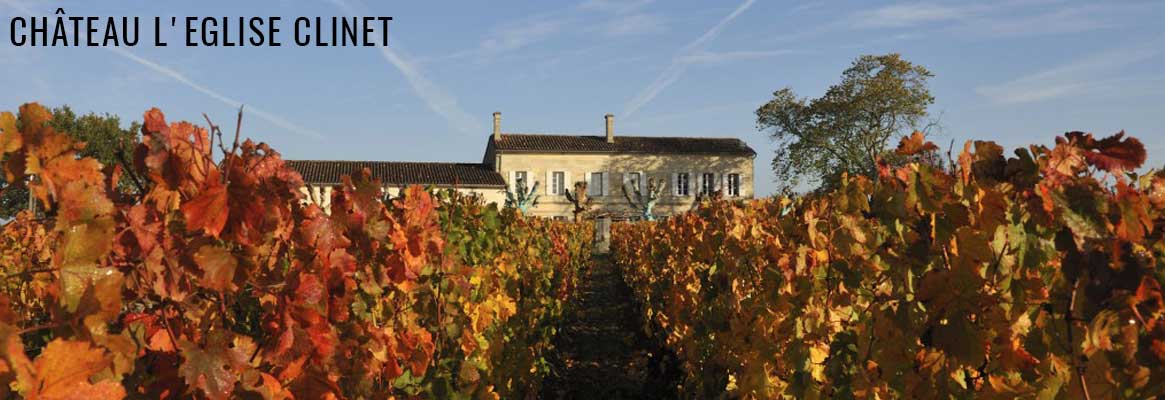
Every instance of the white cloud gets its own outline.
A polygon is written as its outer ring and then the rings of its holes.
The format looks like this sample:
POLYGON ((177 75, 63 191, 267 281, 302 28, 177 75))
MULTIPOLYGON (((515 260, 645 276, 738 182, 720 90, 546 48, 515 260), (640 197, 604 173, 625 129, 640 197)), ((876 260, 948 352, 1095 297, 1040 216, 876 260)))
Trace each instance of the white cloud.
POLYGON ((863 28, 893 28, 908 27, 922 24, 955 20, 967 18, 976 15, 982 9, 969 7, 955 7, 922 3, 913 3, 909 4, 896 4, 856 13, 853 17, 853 26, 863 28))
POLYGON ((1000 84, 984 86, 975 89, 976 93, 998 104, 1018 104, 1045 101, 1068 96, 1094 93, 1100 91, 1111 91, 1113 85, 1127 84, 1135 80, 1115 78, 1122 68, 1150 59, 1161 53, 1160 45, 1150 45, 1120 48, 1093 55, 1071 63, 1025 76, 1000 84))
POLYGON ((627 14, 629 15, 615 16, 609 21, 601 25, 596 31, 606 36, 611 37, 655 33, 666 31, 666 26, 665 19, 659 15, 651 14, 627 14))
POLYGON ((641 8, 653 2, 655 0, 588 0, 579 4, 579 9, 607 12, 618 14, 624 14, 639 10, 641 8))
POLYGON ((1126 9, 1120 7, 1091 5, 1089 6, 1060 9, 1028 15, 1017 15, 995 16, 974 19, 970 21, 961 30, 969 35, 982 34, 997 36, 1047 34, 1083 32, 1114 27, 1119 25, 1123 19, 1114 14, 1119 14, 1126 9))
POLYGON ((425 76, 423 72, 412 62, 406 57, 387 47, 380 47, 382 56, 402 73, 414 91, 426 104, 430 109, 443 117, 453 127, 462 133, 472 133, 481 132, 483 128, 475 118, 460 107, 456 97, 444 91, 425 76))
POLYGON ((825 5, 825 1, 819 0, 815 0, 813 1, 809 1, 795 7, 791 11, 794 13, 802 12, 807 10, 819 8, 825 5))
POLYGON ((528 45, 542 41, 562 31, 566 21, 555 19, 534 19, 504 26, 494 29, 489 38, 482 40, 479 51, 487 55, 494 55, 498 53, 519 49, 528 45))
MULTIPOLYGON (((242 107, 245 103, 222 94, 188 78, 184 75, 170 68, 139 56, 119 47, 107 47, 110 51, 137 63, 216 100, 233 107, 242 107)), ((323 139, 322 135, 312 130, 304 128, 289 121, 282 117, 252 105, 245 108, 247 113, 252 114, 277 126, 286 129, 291 132, 316 139, 323 139)))
MULTIPOLYGON (((418 64, 406 55, 387 46, 381 46, 379 49, 383 58, 396 68, 405 78, 413 90, 425 103, 429 109, 441 116, 455 129, 464 133, 471 133, 481 132, 483 128, 478 121, 460 107, 456 96, 445 91, 428 78, 418 64)), ((348 3, 343 0, 334 0, 332 1, 346 13, 352 15, 356 14, 348 3)), ((395 46, 400 48, 400 41, 398 37, 395 46)))
POLYGON ((803 53, 805 52, 794 50, 758 50, 756 51, 702 52, 699 52, 684 56, 680 59, 684 62, 691 64, 710 64, 725 63, 752 59, 765 58, 793 54, 803 53))
POLYGON ((746 0, 734 10, 698 38, 681 48, 668 67, 650 84, 633 98, 624 109, 622 117, 631 117, 637 110, 651 101, 661 92, 679 79, 691 63, 687 58, 698 52, 702 51, 706 44, 717 37, 726 26, 755 3, 755 0, 746 0))
POLYGON ((619 1, 609 0, 588 0, 571 7, 527 16, 514 21, 508 21, 491 28, 477 46, 446 55, 430 58, 430 61, 448 61, 458 59, 469 58, 478 63, 487 63, 504 54, 517 52, 537 44, 573 34, 595 34, 607 37, 621 37, 662 32, 666 30, 666 19, 658 14, 642 12, 641 9, 654 2, 650 0, 619 1))
MULTIPOLYGON (((189 78, 183 74, 169 67, 137 55, 121 47, 105 47, 111 52, 145 67, 159 74, 184 85, 215 100, 234 107, 243 107, 243 102, 215 91, 204 85, 189 78)), ((264 110, 253 105, 246 106, 246 112, 296 134, 322 140, 323 136, 313 130, 302 127, 276 114, 264 110)), ((33 15, 37 14, 23 4, 9 0, 3 2, 25 14, 33 15)))
POLYGON ((1083 32, 1122 26, 1133 16, 1161 8, 1155 3, 1126 4, 1111 2, 1080 5, 1052 4, 1062 2, 1053 0, 1012 0, 983 3, 951 5, 912 2, 895 4, 868 10, 859 11, 833 24, 834 29, 908 29, 940 25, 943 30, 966 36, 1007 36, 1053 34, 1083 32))

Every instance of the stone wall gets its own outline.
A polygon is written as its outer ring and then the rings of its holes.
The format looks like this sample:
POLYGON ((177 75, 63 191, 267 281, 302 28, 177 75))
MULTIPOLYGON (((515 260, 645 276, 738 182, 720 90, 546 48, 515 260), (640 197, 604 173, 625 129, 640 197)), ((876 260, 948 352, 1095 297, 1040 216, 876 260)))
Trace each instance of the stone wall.
MULTIPOLYGON (((316 204, 321 206, 324 210, 328 210, 330 203, 333 186, 327 185, 309 185, 300 188, 300 192, 305 195, 303 201, 306 204, 316 204)), ((506 198, 505 193, 501 189, 487 188, 458 188, 457 191, 466 194, 474 194, 480 196, 487 203, 497 203, 499 208, 503 206, 506 198)), ((385 190, 389 197, 397 197, 400 191, 400 187, 390 186, 385 188, 385 190)))
POLYGON ((667 215, 689 210, 699 191, 701 174, 707 172, 716 174, 713 183, 716 188, 724 188, 722 177, 728 174, 740 174, 740 198, 747 199, 754 197, 754 158, 749 156, 704 155, 595 154, 501 154, 495 167, 511 186, 517 171, 526 171, 530 183, 539 182, 539 205, 529 212, 534 215, 549 217, 571 217, 572 206, 562 194, 552 194, 550 184, 552 171, 562 171, 566 176, 565 187, 573 190, 573 182, 588 181, 593 172, 605 173, 600 181, 605 187, 602 195, 592 197, 598 211, 622 213, 631 211, 623 195, 623 182, 628 173, 637 172, 649 179, 662 179, 667 181, 665 194, 656 207, 656 214, 667 215), (688 195, 676 195, 674 181, 676 173, 688 173, 690 178, 688 195))

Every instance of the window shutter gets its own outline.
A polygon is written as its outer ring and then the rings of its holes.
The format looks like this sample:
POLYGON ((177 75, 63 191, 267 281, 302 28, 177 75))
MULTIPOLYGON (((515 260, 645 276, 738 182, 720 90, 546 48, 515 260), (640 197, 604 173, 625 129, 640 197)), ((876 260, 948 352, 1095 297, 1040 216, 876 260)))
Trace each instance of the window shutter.
POLYGON ((545 194, 550 195, 554 194, 553 171, 547 170, 546 175, 546 179, 544 183, 545 189, 545 194))
POLYGON ((672 176, 671 180, 673 188, 672 194, 677 196, 680 195, 679 174, 677 173, 673 173, 672 176))
POLYGON ((692 178, 695 176, 696 172, 688 172, 688 178, 689 176, 688 183, 688 196, 691 196, 697 193, 698 188, 693 188, 692 185, 692 178))
POLYGON ((602 182, 601 193, 602 196, 608 196, 610 191, 608 185, 609 180, 608 177, 608 172, 601 172, 601 178, 602 182))

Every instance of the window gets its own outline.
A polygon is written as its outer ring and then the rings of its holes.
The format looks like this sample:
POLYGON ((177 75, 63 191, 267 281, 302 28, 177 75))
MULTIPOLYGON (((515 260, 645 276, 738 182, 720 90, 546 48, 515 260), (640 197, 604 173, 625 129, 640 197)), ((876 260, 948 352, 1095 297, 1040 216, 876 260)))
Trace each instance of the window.
POLYGON ((529 190, 530 186, 527 181, 528 173, 527 171, 516 171, 514 174, 514 187, 516 188, 523 187, 529 190))
POLYGON ((601 172, 592 172, 589 176, 588 184, 588 188, 587 192, 588 196, 603 196, 604 190, 605 181, 603 178, 605 174, 601 172))
POLYGON ((701 175, 700 188, 700 194, 705 195, 709 195, 715 192, 715 173, 704 173, 701 175))
POLYGON ((728 174, 726 178, 727 192, 727 196, 740 196, 740 186, 741 182, 739 174, 728 174))
POLYGON ((564 194, 565 184, 565 173, 562 171, 556 171, 552 173, 551 184, 551 188, 550 194, 555 195, 560 195, 564 194))
POLYGON ((676 173, 675 176, 675 194, 679 196, 687 196, 690 194, 689 189, 689 173, 676 173))
POLYGON ((642 190, 641 183, 641 172, 630 172, 625 174, 625 183, 629 184, 632 190, 642 190))

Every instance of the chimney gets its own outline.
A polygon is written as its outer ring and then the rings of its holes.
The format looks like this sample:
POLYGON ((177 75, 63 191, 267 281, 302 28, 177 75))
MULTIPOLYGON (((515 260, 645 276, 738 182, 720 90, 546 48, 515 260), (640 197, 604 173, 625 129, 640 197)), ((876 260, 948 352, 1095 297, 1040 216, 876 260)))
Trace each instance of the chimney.
POLYGON ((607 143, 614 143, 614 115, 609 113, 605 115, 606 139, 607 143))
POLYGON ((500 141, 501 137, 501 112, 493 112, 493 141, 500 141))

